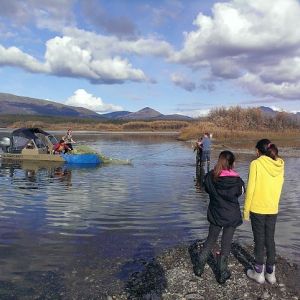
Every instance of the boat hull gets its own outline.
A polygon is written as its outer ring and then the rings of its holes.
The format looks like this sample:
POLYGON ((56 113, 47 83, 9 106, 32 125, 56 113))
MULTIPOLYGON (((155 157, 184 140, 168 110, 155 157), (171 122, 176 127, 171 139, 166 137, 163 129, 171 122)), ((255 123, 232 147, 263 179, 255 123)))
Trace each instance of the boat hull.
POLYGON ((93 165, 101 163, 101 161, 98 155, 96 154, 61 154, 61 156, 66 163, 71 164, 91 164, 93 165))
POLYGON ((32 161, 39 161, 58 162, 62 162, 70 164, 100 164, 101 162, 100 158, 95 154, 63 154, 59 155, 43 154, 25 154, 3 153, 2 155, 1 153, 1 158, 5 160, 11 160, 32 161))

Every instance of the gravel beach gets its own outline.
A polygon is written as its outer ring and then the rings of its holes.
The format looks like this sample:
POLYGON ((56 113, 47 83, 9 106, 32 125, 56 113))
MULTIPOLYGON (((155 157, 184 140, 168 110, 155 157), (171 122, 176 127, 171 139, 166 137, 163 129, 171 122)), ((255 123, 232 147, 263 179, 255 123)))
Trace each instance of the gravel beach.
MULTIPOLYGON (((253 246, 244 247, 235 243, 232 244, 232 251, 229 261, 229 267, 232 274, 231 278, 223 285, 218 284, 215 277, 216 263, 214 254, 212 254, 201 278, 197 277, 193 272, 193 265, 195 258, 202 245, 202 241, 196 241, 190 245, 184 245, 168 250, 145 265, 145 269, 143 271, 133 274, 126 285, 125 291, 119 294, 111 295, 107 296, 107 299, 151 299, 178 300, 207 299, 211 300, 218 299, 278 299, 295 300, 300 299, 300 273, 299 266, 281 257, 277 257, 277 265, 276 269, 277 283, 273 285, 267 283, 260 285, 249 280, 245 274, 245 270, 250 267, 253 260, 253 246)), ((217 247, 214 252, 218 250, 217 247)))

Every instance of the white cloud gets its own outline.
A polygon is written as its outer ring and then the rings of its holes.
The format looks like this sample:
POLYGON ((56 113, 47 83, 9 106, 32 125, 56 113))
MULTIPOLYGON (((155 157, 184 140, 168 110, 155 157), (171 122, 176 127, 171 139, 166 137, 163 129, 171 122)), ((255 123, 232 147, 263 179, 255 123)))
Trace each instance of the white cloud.
POLYGON ((175 85, 180 87, 186 90, 191 92, 191 91, 195 90, 196 86, 194 82, 190 81, 182 75, 181 74, 177 74, 173 73, 175 74, 171 74, 171 79, 172 81, 175 85))
POLYGON ((168 57, 173 54, 173 49, 170 44, 162 40, 154 38, 139 38, 134 40, 130 39, 120 39, 114 36, 106 36, 98 34, 84 30, 75 28, 65 28, 64 31, 65 36, 71 37, 81 48, 85 47, 90 49, 94 53, 98 55, 104 56, 116 54, 127 54, 125 53, 140 55, 146 55, 168 57))
POLYGON ((19 49, 15 47, 5 48, 4 47, 0 45, 0 67, 1 65, 8 66, 17 66, 25 69, 31 72, 48 72, 47 66, 41 63, 31 56, 23 52, 19 49))
POLYGON ((147 79, 143 71, 132 67, 128 60, 117 55, 113 56, 108 55, 109 50, 106 46, 102 44, 97 47, 102 47, 105 49, 96 49, 96 47, 92 45, 92 40, 75 39, 71 37, 65 36, 63 37, 55 37, 47 42, 47 48, 45 56, 48 65, 52 73, 65 76, 76 77, 83 77, 88 79, 95 83, 121 83, 127 80, 132 81, 146 81, 147 79))
POLYGON ((178 61, 194 63, 196 59, 204 60, 217 58, 232 57, 236 57, 240 55, 250 55, 259 52, 267 54, 271 51, 286 50, 288 47, 298 45, 300 37, 300 33, 295 29, 300 25, 300 21, 299 17, 300 9, 299 3, 295 0, 267 0, 263 1, 257 0, 236 0, 229 2, 215 4, 213 8, 213 16, 209 17, 200 13, 194 23, 198 28, 198 30, 187 33, 183 50, 178 53, 175 57, 178 61), (290 25, 285 22, 289 19, 290 25))
POLYGON ((194 118, 203 117, 208 115, 210 111, 210 109, 196 109, 194 110, 190 110, 184 111, 186 110, 179 111, 177 112, 178 114, 188 116, 194 118))
POLYGON ((144 82, 155 82, 144 74, 143 70, 134 67, 124 55, 139 55, 168 56, 172 51, 171 46, 166 42, 154 39, 122 40, 115 37, 109 37, 73 28, 65 28, 65 35, 61 37, 57 36, 47 41, 46 43, 45 62, 40 62, 31 56, 14 47, 7 49, 0 45, 0 53, 3 54, 0 60, 0 64, 20 67, 31 72, 42 72, 54 75, 69 77, 85 78, 96 84, 103 84, 123 83, 127 81, 144 82))
POLYGON ((285 111, 281 108, 276 106, 270 106, 270 107, 272 110, 280 112, 281 111, 285 111))
POLYGON ((82 89, 79 89, 75 91, 73 95, 66 100, 65 103, 67 105, 86 108, 93 111, 101 113, 124 110, 121 106, 120 106, 104 103, 102 99, 100 97, 96 97, 82 89))
POLYGON ((255 74, 248 73, 241 77, 238 81, 240 85, 246 87, 253 95, 258 96, 264 96, 262 97, 272 96, 270 97, 285 99, 298 101, 300 98, 300 82, 292 83, 286 81, 279 84, 272 82, 263 82, 260 77, 255 74))
POLYGON ((197 28, 193 31, 185 33, 185 41, 182 49, 170 57, 171 61, 184 64, 194 69, 207 68, 216 78, 232 79, 237 83, 242 83, 242 86, 255 95, 292 99, 300 98, 300 91, 299 87, 300 79, 300 31, 295 29, 300 27, 300 3, 296 0, 233 0, 229 2, 216 3, 213 7, 212 16, 207 16, 199 12, 194 24, 197 28), (246 77, 250 76, 251 80, 246 77))

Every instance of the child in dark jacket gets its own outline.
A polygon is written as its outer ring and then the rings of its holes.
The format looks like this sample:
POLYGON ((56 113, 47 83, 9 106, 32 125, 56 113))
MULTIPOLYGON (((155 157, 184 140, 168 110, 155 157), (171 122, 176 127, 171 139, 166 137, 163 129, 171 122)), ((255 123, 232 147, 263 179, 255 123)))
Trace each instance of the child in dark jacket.
POLYGON ((216 166, 206 175, 204 184, 206 192, 209 194, 210 201, 207 213, 207 217, 210 224, 209 229, 209 233, 198 259, 198 263, 194 267, 194 271, 197 276, 201 276, 204 270, 205 265, 212 249, 216 243, 221 230, 223 229, 221 243, 221 252, 217 259, 217 281, 220 283, 224 283, 230 278, 231 274, 227 266, 227 262, 230 252, 233 235, 237 226, 242 225, 242 219, 238 197, 244 193, 244 183, 237 172, 233 170, 235 158, 232 152, 228 151, 222 151, 219 156, 216 166))

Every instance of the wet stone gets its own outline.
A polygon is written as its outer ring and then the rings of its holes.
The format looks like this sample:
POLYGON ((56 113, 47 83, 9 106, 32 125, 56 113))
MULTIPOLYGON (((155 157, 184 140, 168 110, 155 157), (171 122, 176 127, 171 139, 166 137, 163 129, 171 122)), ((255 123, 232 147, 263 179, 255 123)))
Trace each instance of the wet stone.
POLYGON ((199 296, 198 293, 189 293, 191 294, 186 294, 184 297, 185 300, 197 300, 204 299, 204 298, 203 296, 199 296))
POLYGON ((262 296, 263 299, 266 299, 270 298, 270 294, 269 293, 265 291, 262 296))

